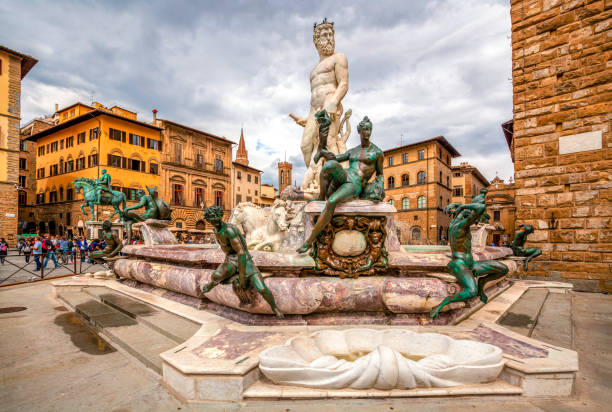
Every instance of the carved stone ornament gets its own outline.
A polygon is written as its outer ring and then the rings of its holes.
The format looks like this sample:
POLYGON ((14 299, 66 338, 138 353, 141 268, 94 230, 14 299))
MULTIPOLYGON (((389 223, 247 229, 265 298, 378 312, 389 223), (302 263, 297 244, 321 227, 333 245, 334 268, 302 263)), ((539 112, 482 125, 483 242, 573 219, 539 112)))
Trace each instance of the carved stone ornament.
POLYGON ((387 218, 383 216, 335 216, 314 243, 311 254, 315 262, 315 269, 327 275, 356 278, 360 275, 372 275, 379 271, 385 271, 388 266, 388 254, 384 244, 387 234, 385 227, 387 218))

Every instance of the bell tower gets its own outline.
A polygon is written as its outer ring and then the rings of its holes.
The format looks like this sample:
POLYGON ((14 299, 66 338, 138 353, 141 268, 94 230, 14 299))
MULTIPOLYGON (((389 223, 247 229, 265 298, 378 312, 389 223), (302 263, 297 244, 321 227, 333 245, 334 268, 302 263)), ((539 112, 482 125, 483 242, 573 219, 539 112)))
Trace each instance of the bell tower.
POLYGON ((286 161, 278 162, 278 176, 279 196, 284 189, 284 188, 292 184, 292 164, 286 161))

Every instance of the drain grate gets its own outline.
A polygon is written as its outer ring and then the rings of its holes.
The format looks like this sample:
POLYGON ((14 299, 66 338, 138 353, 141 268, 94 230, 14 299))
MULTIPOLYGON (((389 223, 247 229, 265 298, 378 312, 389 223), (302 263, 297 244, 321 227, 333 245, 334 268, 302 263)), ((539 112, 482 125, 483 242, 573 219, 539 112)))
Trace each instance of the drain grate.
POLYGON ((26 310, 28 308, 26 307, 3 307, 5 308, 0 308, 0 314, 3 313, 12 313, 26 310))

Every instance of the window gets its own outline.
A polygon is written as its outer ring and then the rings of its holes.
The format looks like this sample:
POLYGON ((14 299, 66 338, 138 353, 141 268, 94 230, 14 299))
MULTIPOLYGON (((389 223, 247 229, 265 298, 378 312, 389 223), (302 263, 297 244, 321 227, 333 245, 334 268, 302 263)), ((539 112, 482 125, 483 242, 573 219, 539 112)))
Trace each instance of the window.
POLYGON ((82 132, 77 134, 77 144, 80 144, 85 142, 85 132, 82 132))
POLYGON ((402 209, 409 209, 409 199, 407 198, 403 198, 402 201, 402 209))
MULTIPOLYGON (((99 135, 99 128, 94 128, 89 130, 89 141, 98 139, 99 135)), ((113 129, 109 129, 109 137, 112 139, 111 135, 110 130, 115 130, 113 129)))
POLYGON ((149 173, 157 175, 159 175, 159 165, 151 161, 149 163, 149 173))
POLYGON ((414 227, 412 230, 412 241, 415 242, 420 241, 421 236, 420 235, 421 230, 420 229, 419 227, 414 227))
POLYGON ((143 147, 145 146, 145 142, 146 138, 142 136, 130 133, 129 136, 129 143, 135 145, 143 147))
POLYGON ((71 212, 67 212, 66 215, 66 225, 71 225, 71 212))
POLYGON ((417 184, 424 184, 426 183, 425 178, 425 172, 423 171, 419 171, 417 175, 417 184))
POLYGON ((76 170, 80 170, 85 168, 85 158, 83 157, 81 157, 76 159, 76 170))
POLYGON ((74 190, 72 188, 68 188, 66 191, 66 200, 70 201, 74 199, 74 190))
POLYGON ((495 222, 499 222, 500 220, 500 212, 499 210, 495 210, 493 213, 494 216, 493 217, 495 222))
POLYGON ((71 160, 66 161, 65 163, 64 170, 65 168, 64 172, 67 173, 74 171, 74 160, 71 159, 71 160))
POLYGON ((441 170, 439 173, 439 182, 442 183, 443 178, 441 170))
POLYGON ((418 160, 424 160, 425 158, 425 156, 424 149, 420 149, 422 150, 418 150, 418 160))
POLYGON ((37 177, 38 179, 46 177, 45 176, 45 168, 40 168, 38 169, 37 170, 37 177))
POLYGON ((195 188, 194 205, 196 207, 200 207, 205 203, 204 200, 205 200, 204 195, 204 188, 198 187, 195 188))
POLYGON ((216 159, 215 160, 215 171, 218 172, 223 172, 223 160, 218 158, 216 159))
POLYGON ((60 187, 59 190, 59 200, 62 201, 64 200, 64 191, 63 187, 60 187))
POLYGON ((418 220, 418 216, 416 215, 414 215, 414 221, 417 221, 418 220))
POLYGON ((206 228, 206 223, 202 220, 200 220, 196 222, 195 228, 198 230, 205 230, 206 228))
POLYGON ((387 179, 388 183, 388 189, 393 189, 394 187, 394 178, 395 177, 391 176, 387 179))
POLYGON ((450 176, 447 176, 446 179, 446 186, 449 187, 450 187, 450 176))
MULTIPOLYGON (((126 132, 111 128, 109 128, 109 139, 114 140, 122 142, 126 142, 126 132)), ((90 134, 90 140, 92 140, 92 136, 90 134)), ((93 129, 89 131, 92 132, 92 130, 96 130, 98 129, 93 129)))
POLYGON ((443 198, 441 195, 439 198, 439 207, 442 208, 443 206, 443 198))
POLYGON ((408 163, 408 153, 404 153, 403 155, 402 153, 402 163, 408 163))
POLYGON ((249 174, 247 174, 247 181, 250 182, 251 182, 251 175, 249 174))
MULTIPOLYGON (((241 172, 239 171, 237 171, 237 179, 240 180, 241 180, 241 172)), ((283 174, 283 173, 281 170, 281 178, 283 174)))
POLYGON ((129 170, 145 172, 145 162, 137 159, 128 159, 128 163, 127 167, 129 170))
POLYGON ((23 151, 27 151, 27 142, 28 141, 22 140, 20 142, 20 150, 23 151))
POLYGON ((446 164, 449 165, 450 165, 450 156, 447 155, 446 160, 446 164))
POLYGON ((182 145, 179 143, 174 143, 174 162, 177 163, 182 163, 182 145))
POLYGON ((254 182, 255 184, 259 184, 259 178, 258 176, 254 176, 254 182))
POLYGON ((19 186, 24 187, 26 187, 26 176, 19 176, 18 182, 19 180, 19 186))
POLYGON ((74 143, 74 141, 73 136, 70 136, 66 138, 66 148, 73 147, 74 143))
POLYGON ((118 156, 110 154, 108 156, 108 160, 107 162, 108 166, 117 168, 121 168, 122 158, 119 156, 118 156))
POLYGON ((217 190, 217 191, 214 192, 214 204, 219 207, 223 208, 223 192, 217 190))
POLYGON ((461 172, 454 172, 453 175, 455 177, 461 177, 461 172))
POLYGON ((27 193, 24 191, 19 191, 18 196, 18 205, 26 205, 27 203, 27 193))
POLYGON ((36 199, 36 204, 46 203, 45 202, 45 194, 43 193, 39 193, 41 194, 37 194, 36 199))
POLYGON ((154 139, 148 138, 147 141, 147 148, 161 151, 161 141, 156 140, 154 139))
POLYGON ((393 166, 394 162, 393 163, 393 158, 392 156, 388 158, 388 164, 389 168, 391 166, 393 166))
POLYGON ((237 194, 236 197, 236 203, 238 204, 242 202, 242 196, 239 194, 237 194))
POLYGON ((183 222, 181 221, 177 221, 179 220, 175 221, 175 224, 176 228, 180 228, 179 229, 183 227, 183 222))
POLYGON ((173 184, 172 187, 173 187, 172 196, 172 204, 175 205, 182 206, 183 204, 183 186, 180 184, 173 184))
POLYGON ((51 143, 51 150, 49 151, 54 152, 58 151, 58 142, 56 141, 51 143))
POLYGON ((39 147, 38 146, 37 153, 38 151, 38 156, 43 156, 45 153, 45 146, 43 145, 39 147))
POLYGON ((463 196, 463 187, 461 186, 454 186, 453 189, 453 196, 463 196))
POLYGON ((25 158, 19 158, 19 169, 24 170, 28 169, 27 168, 27 162, 25 158))
POLYGON ((403 174, 401 178, 402 182, 402 186, 404 187, 409 186, 409 175, 407 174, 403 174))
POLYGON ((88 167, 94 167, 98 165, 98 154, 93 154, 88 156, 88 167))
POLYGON ((203 169, 205 168, 204 155, 202 151, 200 150, 198 150, 196 154, 196 168, 203 169))
POLYGON ((64 173, 64 160, 62 159, 60 159, 59 166, 59 172, 60 174, 64 173))
POLYGON ((252 197, 251 196, 247 196, 246 199, 247 202, 252 202, 252 197))
POLYGON ((57 202, 57 191, 51 191, 49 194, 49 203, 53 203, 57 202))
POLYGON ((138 189, 134 188, 129 188, 129 191, 127 196, 127 200, 133 201, 137 201, 137 195, 138 189))
POLYGON ((258 196, 258 190, 255 190, 255 196, 258 196))
POLYGON ((284 171, 281 171, 280 178, 280 183, 281 185, 285 183, 284 180, 284 171))
POLYGON ((64 139, 61 139, 59 142, 59 146, 60 150, 64 149, 64 139))
POLYGON ((425 196, 419 196, 417 200, 417 207, 420 209, 426 208, 426 200, 425 196))
POLYGON ((50 176, 53 176, 58 175, 58 164, 55 164, 50 166, 50 176))

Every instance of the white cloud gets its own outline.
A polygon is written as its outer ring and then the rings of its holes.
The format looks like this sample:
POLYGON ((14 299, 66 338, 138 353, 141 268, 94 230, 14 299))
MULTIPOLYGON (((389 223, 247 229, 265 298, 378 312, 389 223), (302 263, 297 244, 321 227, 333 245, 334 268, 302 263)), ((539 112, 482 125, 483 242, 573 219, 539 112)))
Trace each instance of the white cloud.
MULTIPOLYGON (((511 63, 509 2, 503 0, 446 1, 374 3, 366 1, 343 3, 332 1, 305 4, 280 1, 260 2, 172 2, 151 1, 88 3, 22 2, 0 5, 0 27, 6 28, 3 45, 31 54, 40 60, 22 83, 22 117, 25 121, 52 111, 54 102, 64 106, 78 100, 89 101, 92 96, 103 103, 123 105, 139 112, 141 119, 151 119, 150 110, 157 107, 159 115, 237 141, 243 125, 251 164, 265 171, 263 182, 276 182, 275 162, 285 156, 299 162, 301 130, 287 115, 290 111, 302 116, 308 112, 310 95, 308 76, 318 59, 312 41, 312 23, 326 16, 336 21, 336 47, 349 58, 350 86, 343 106, 353 108, 353 127, 366 113, 374 122, 374 142, 384 149, 399 145, 401 134, 405 143, 443 135, 491 180, 497 170, 506 179, 513 169, 500 124, 512 117, 511 63)), ((301 182, 304 166, 294 163, 294 179, 301 182)), ((354 131, 348 144, 358 143, 354 131)))

